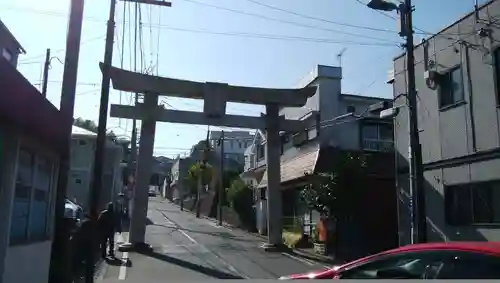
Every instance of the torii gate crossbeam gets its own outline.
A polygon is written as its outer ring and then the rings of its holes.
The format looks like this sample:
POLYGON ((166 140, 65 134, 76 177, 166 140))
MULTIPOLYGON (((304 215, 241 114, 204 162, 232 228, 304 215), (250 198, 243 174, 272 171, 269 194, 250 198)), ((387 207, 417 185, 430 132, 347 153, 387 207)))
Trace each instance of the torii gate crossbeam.
POLYGON ((272 89, 236 86, 218 83, 202 83, 155 76, 131 72, 110 66, 109 72, 114 89, 144 94, 144 103, 136 106, 111 105, 110 117, 125 118, 137 118, 142 119, 136 182, 129 240, 132 245, 144 245, 145 226, 147 214, 149 177, 151 173, 151 162, 153 154, 154 138, 157 121, 161 121, 194 124, 208 124, 216 126, 223 126, 266 130, 266 156, 268 180, 267 197, 268 232, 268 243, 264 246, 269 250, 274 250, 282 245, 282 227, 281 223, 282 209, 280 190, 280 131, 298 131, 305 128, 301 121, 287 120, 279 116, 279 107, 300 107, 306 104, 308 98, 316 94, 316 87, 308 87, 300 89, 272 89), (167 110, 158 106, 158 95, 198 99, 204 99, 204 113, 184 111, 167 110), (266 109, 266 114, 260 117, 253 117, 225 114, 227 102, 238 102, 243 103, 265 105, 266 109))

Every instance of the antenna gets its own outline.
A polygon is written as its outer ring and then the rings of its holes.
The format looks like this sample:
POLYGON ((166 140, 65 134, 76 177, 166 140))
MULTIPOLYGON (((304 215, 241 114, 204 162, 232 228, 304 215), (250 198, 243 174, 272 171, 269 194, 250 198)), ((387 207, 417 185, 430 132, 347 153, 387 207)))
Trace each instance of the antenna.
POLYGON ((340 67, 342 67, 342 59, 343 55, 347 49, 348 48, 343 48, 337 55, 338 62, 340 67))

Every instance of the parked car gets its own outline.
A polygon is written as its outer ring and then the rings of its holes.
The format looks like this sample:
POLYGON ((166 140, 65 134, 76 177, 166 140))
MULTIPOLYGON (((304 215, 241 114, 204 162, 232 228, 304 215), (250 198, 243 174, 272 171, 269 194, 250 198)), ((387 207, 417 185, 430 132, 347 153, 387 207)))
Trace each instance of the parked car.
POLYGON ((73 219, 78 222, 83 218, 83 208, 66 198, 65 201, 65 217, 73 219))
POLYGON ((148 193, 150 197, 153 197, 157 195, 156 190, 154 189, 149 189, 149 193, 148 193))
POLYGON ((405 246, 366 257, 321 271, 313 272, 306 274, 296 274, 279 278, 281 280, 328 279, 500 279, 500 243, 490 242, 454 242, 452 243, 435 243, 417 244, 405 246))

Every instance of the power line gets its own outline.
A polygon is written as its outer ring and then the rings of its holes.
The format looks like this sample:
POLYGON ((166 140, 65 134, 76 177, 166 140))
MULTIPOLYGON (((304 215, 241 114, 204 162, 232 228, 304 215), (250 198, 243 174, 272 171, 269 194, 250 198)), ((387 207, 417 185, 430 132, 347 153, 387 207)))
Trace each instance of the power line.
MULTIPOLYGON (((436 34, 438 33, 432 33, 421 29, 413 25, 413 29, 417 30, 419 32, 413 32, 416 34, 426 35, 437 36, 443 37, 452 40, 456 40, 447 36, 450 36, 448 35, 461 36, 465 36, 470 35, 469 33, 465 34, 459 33, 442 33, 436 34)), ((384 16, 397 21, 399 20, 398 18, 390 14, 384 12, 380 10, 375 10, 375 11, 384 16)), ((358 3, 365 7, 367 6, 367 4, 360 0, 354 0, 358 3)), ((475 32, 471 33, 474 34, 475 32)), ((250 1, 252 0, 247 0, 250 1)))
POLYGON ((282 8, 271 5, 254 0, 245 0, 252 3, 278 11, 308 19, 319 21, 331 24, 337 25, 354 28, 362 29, 372 31, 384 32, 389 33, 397 34, 398 32, 394 30, 390 30, 386 29, 376 28, 365 26, 357 25, 329 20, 323 18, 315 17, 303 14, 282 8))
MULTIPOLYGON (((28 57, 21 60, 20 59, 18 65, 24 64, 28 64, 33 63, 35 62, 29 62, 29 60, 32 60, 37 58, 41 58, 46 56, 45 52, 44 54, 37 55, 28 57)), ((101 39, 105 39, 105 35, 100 35, 102 36, 95 37, 82 41, 80 45, 81 46, 88 43, 101 39)), ((65 48, 61 48, 50 52, 54 53, 57 53, 65 51, 65 48)))
POLYGON ((292 21, 285 20, 274 18, 259 14, 247 12, 241 10, 229 8, 212 4, 201 2, 194 0, 181 0, 183 1, 212 8, 249 16, 262 19, 269 21, 277 22, 282 23, 308 28, 325 31, 332 32, 336 34, 341 34, 370 39, 381 41, 394 43, 394 41, 383 38, 376 37, 372 37, 365 34, 361 34, 348 32, 340 30, 330 29, 312 25, 304 24, 292 21))
POLYGON ((214 35, 227 36, 258 39, 278 40, 287 41, 292 41, 313 42, 317 43, 340 44, 352 45, 365 46, 383 46, 392 47, 399 46, 399 43, 391 43, 363 42, 359 41, 339 40, 335 40, 324 38, 313 38, 294 36, 289 36, 268 34, 254 33, 232 32, 219 32, 204 30, 200 30, 179 28, 167 26, 162 26, 157 27, 163 29, 167 29, 175 31, 214 35))
MULTIPOLYGON (((263 19, 269 21, 277 22, 307 28, 325 31, 337 34, 350 35, 350 36, 359 37, 367 39, 371 39, 379 41, 393 43, 397 43, 396 41, 378 37, 372 37, 365 34, 353 33, 340 30, 325 28, 313 25, 304 24, 297 22, 285 20, 274 18, 259 14, 246 12, 244 11, 206 3, 193 0, 182 0, 188 2, 195 4, 235 13, 253 17, 263 19)), ((53 16, 61 16, 66 17, 66 14, 50 11, 41 11, 33 9, 17 8, 11 8, 11 10, 18 10, 30 12, 44 15, 53 16)), ((105 20, 99 19, 95 17, 85 17, 86 20, 93 21, 105 22, 105 20)))

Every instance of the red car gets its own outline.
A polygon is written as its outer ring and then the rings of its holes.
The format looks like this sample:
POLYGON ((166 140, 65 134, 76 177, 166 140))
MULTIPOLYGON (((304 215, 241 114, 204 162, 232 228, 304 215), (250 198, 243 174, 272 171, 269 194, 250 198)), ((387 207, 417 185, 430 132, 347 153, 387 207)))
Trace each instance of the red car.
POLYGON ((452 243, 435 243, 417 244, 405 246, 370 256, 322 271, 286 276, 279 278, 280 280, 329 279, 500 279, 500 243, 486 242, 454 242, 452 243))

